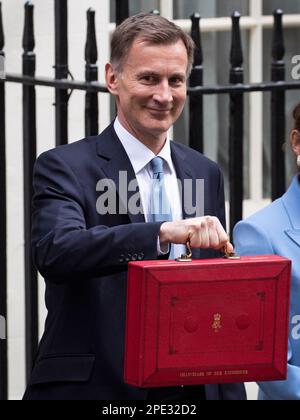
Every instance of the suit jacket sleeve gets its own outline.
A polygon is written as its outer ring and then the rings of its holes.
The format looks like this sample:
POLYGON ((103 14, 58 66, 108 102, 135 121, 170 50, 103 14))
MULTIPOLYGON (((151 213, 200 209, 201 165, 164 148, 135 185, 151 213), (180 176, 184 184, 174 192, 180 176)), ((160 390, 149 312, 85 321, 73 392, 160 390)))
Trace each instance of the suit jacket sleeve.
MULTIPOLYGON (((237 225, 234 231, 234 242, 236 246, 236 250, 238 254, 247 256, 252 255, 274 254, 274 250, 266 232, 260 227, 250 222, 244 221, 237 225)), ((269 399, 276 400, 300 400, 300 368, 292 364, 293 355, 291 346, 289 342, 288 363, 288 377, 286 381, 263 382, 259 383, 259 386, 269 399)))
POLYGON ((42 275, 48 280, 59 283, 82 278, 102 276, 127 269, 127 263, 122 256, 131 253, 137 253, 145 259, 157 259, 157 238, 159 234, 161 223, 144 223, 130 224, 111 227, 100 225, 87 229, 85 215, 85 194, 73 171, 54 149, 40 156, 35 165, 34 174, 34 188, 32 230, 32 253, 35 264, 42 275))

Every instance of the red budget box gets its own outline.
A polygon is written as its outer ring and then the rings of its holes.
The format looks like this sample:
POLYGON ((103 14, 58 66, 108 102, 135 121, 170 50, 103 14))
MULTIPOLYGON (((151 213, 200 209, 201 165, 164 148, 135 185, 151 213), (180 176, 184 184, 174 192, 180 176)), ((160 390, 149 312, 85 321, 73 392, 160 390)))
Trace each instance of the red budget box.
POLYGON ((259 256, 255 257, 243 257, 239 260, 200 260, 188 263, 181 263, 174 261, 150 261, 130 263, 128 277, 125 358, 124 378, 126 383, 142 388, 219 383, 282 380, 286 379, 291 268, 291 261, 277 256, 259 256))

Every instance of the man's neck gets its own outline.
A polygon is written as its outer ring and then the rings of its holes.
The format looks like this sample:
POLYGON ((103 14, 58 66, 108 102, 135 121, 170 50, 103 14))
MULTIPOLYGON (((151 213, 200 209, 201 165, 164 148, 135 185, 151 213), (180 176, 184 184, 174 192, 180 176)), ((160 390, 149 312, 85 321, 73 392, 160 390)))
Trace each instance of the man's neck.
POLYGON ((118 116, 119 123, 122 125, 125 130, 126 130, 134 137, 143 144, 149 149, 156 155, 158 155, 161 151, 165 145, 168 137, 168 133, 162 133, 158 135, 152 135, 150 134, 146 136, 145 133, 142 133, 132 128, 128 123, 118 116))

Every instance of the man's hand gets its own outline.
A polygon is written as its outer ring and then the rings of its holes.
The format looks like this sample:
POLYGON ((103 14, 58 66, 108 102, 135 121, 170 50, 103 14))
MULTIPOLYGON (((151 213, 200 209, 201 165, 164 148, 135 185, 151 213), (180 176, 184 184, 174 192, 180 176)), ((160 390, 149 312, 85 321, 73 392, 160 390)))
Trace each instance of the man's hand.
POLYGON ((166 222, 162 224, 160 231, 160 242, 162 245, 170 243, 177 244, 183 244, 190 243, 191 248, 199 248, 220 250, 226 246, 227 250, 229 253, 234 251, 233 247, 229 242, 229 238, 222 226, 218 218, 207 216, 205 217, 197 218, 171 222, 166 222))

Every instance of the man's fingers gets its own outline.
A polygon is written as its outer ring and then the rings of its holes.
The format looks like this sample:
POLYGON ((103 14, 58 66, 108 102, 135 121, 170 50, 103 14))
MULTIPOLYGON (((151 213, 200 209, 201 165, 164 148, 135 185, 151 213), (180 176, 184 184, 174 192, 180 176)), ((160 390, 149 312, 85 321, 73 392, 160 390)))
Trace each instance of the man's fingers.
POLYGON ((209 231, 208 224, 206 220, 202 220, 204 221, 201 221, 201 225, 199 234, 200 238, 200 247, 206 249, 210 247, 210 236, 209 231))
POLYGON ((194 248, 203 248, 205 249, 210 248, 218 250, 225 246, 229 239, 220 222, 216 217, 208 217, 210 216, 192 221, 193 225, 192 233, 190 237, 191 246, 194 248))
POLYGON ((229 242, 229 238, 223 227, 221 223, 218 219, 216 219, 216 223, 218 236, 219 240, 219 245, 218 249, 225 247, 225 245, 229 242))
POLYGON ((227 244, 225 246, 225 252, 228 254, 232 254, 234 253, 234 249, 233 245, 229 242, 227 242, 227 244))
POLYGON ((202 248, 206 249, 211 248, 217 250, 223 249, 229 241, 228 236, 223 228, 221 223, 218 218, 209 216, 195 219, 188 219, 183 221, 171 222, 166 222, 161 226, 160 237, 161 243, 170 243, 185 244, 189 241, 192 248, 202 248))
POLYGON ((209 218, 207 222, 208 223, 208 227, 209 237, 210 243, 209 248, 216 249, 218 249, 219 245, 219 238, 217 230, 216 221, 214 218, 209 218))

